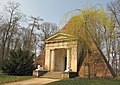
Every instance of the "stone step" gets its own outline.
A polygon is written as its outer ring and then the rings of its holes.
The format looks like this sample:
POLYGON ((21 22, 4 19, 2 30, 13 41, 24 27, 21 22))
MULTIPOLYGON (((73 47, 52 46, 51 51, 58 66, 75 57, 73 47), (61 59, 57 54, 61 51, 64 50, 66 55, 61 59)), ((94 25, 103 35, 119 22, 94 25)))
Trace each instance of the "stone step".
POLYGON ((62 72, 48 72, 42 76, 39 77, 44 78, 50 78, 57 79, 61 79, 62 77, 62 72))

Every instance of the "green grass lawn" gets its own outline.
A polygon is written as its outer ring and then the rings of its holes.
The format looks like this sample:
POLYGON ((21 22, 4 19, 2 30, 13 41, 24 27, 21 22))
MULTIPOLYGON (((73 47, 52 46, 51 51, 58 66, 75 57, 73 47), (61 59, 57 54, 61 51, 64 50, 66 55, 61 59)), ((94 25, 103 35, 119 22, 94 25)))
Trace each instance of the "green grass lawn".
POLYGON ((75 79, 65 79, 60 81, 54 82, 47 84, 45 85, 120 85, 120 79, 92 79, 88 80, 88 79, 74 78, 75 79))
POLYGON ((18 76, 6 75, 0 74, 0 84, 11 82, 19 81, 33 78, 32 76, 18 76))

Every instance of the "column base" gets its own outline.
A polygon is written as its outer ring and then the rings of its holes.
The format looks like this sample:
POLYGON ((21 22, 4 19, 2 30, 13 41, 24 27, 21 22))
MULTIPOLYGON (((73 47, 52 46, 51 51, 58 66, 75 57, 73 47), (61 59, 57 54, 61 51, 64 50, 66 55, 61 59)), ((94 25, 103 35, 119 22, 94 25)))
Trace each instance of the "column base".
POLYGON ((64 72, 63 71, 62 76, 63 79, 68 78, 73 78, 78 76, 77 72, 64 72))

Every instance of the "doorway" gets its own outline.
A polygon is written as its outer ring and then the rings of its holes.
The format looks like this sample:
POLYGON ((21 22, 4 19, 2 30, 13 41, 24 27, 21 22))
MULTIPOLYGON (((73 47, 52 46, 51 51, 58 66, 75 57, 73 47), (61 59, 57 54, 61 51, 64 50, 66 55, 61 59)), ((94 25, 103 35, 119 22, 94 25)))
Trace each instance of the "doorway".
POLYGON ((67 52, 68 51, 64 48, 59 48, 61 49, 55 49, 55 71, 62 71, 62 72, 66 70, 67 56, 66 58, 67 52))
POLYGON ((64 72, 66 70, 67 64, 67 57, 65 55, 64 60, 64 72))

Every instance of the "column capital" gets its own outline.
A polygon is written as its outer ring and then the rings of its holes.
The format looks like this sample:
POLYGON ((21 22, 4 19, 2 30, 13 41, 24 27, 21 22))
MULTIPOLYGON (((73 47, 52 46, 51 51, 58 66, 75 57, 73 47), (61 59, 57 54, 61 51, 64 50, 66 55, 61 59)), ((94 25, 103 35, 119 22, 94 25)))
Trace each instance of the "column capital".
POLYGON ((65 49, 70 50, 72 48, 67 48, 65 49))
POLYGON ((49 49, 53 51, 56 49, 49 49))

